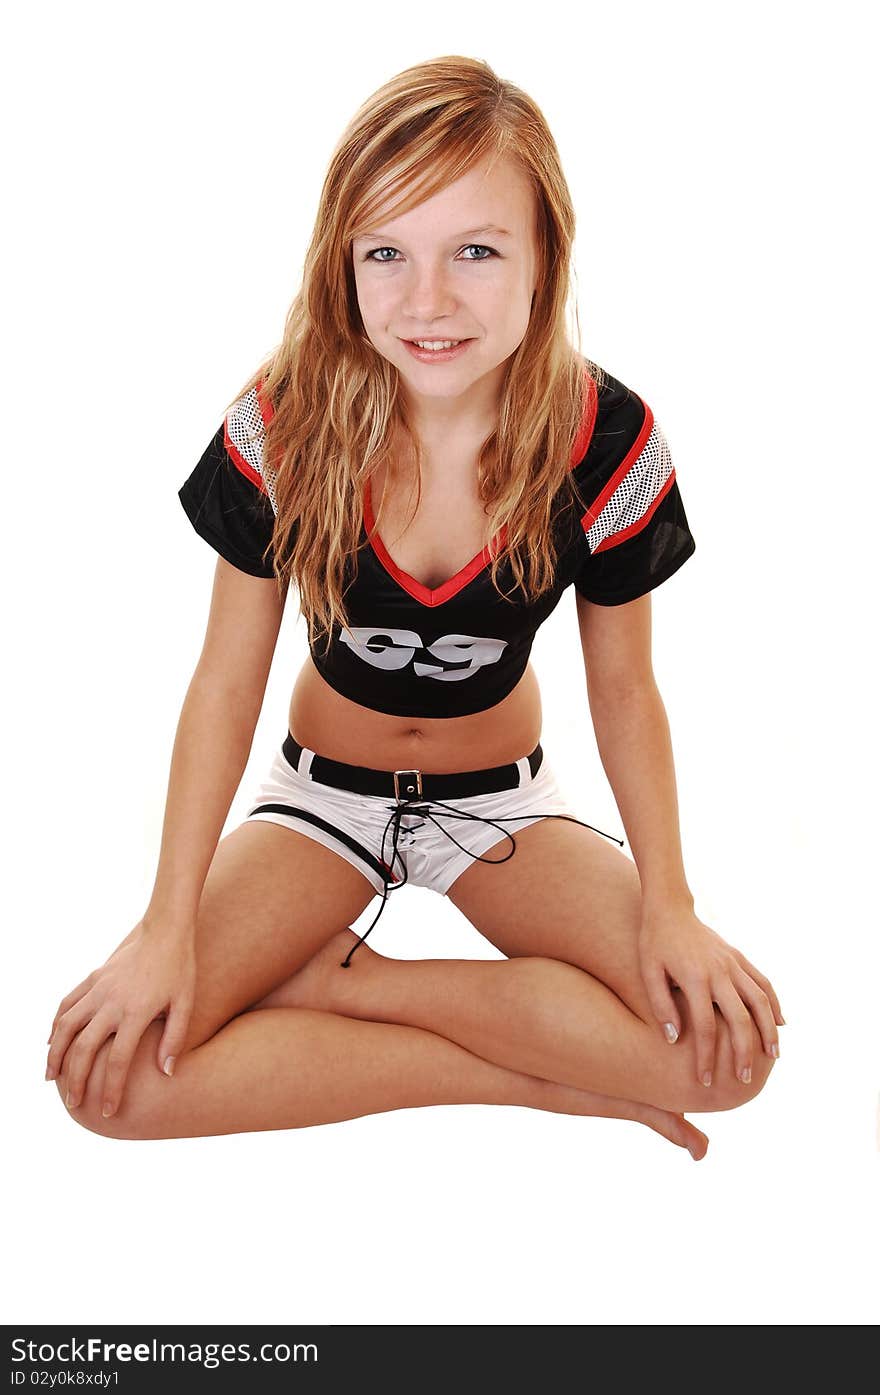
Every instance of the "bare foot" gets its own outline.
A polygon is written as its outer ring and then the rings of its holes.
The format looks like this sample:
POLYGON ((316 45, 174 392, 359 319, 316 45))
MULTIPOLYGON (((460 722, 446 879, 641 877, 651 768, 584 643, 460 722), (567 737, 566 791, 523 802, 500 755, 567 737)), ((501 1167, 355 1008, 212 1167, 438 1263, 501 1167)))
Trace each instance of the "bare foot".
POLYGON ((531 1106, 552 1111, 578 1115, 623 1119, 644 1124, 676 1145, 688 1150, 696 1162, 708 1152, 709 1138, 680 1113, 620 1097, 615 1097, 535 1077, 523 1077, 530 1080, 535 1088, 535 1096, 526 1101, 531 1106))
POLYGON ((708 1137, 680 1113, 669 1111, 640 1102, 610 1096, 533 1077, 533 1082, 538 1091, 535 1103, 537 1107, 557 1112, 597 1117, 618 1118, 642 1123, 677 1145, 688 1150, 696 1162, 706 1155, 709 1142, 708 1137))
POLYGON ((346 928, 335 934, 295 973, 253 1006, 252 1010, 259 1008, 300 1006, 326 1011, 345 1012, 346 1004, 351 1005, 354 997, 363 986, 365 977, 384 956, 379 955, 366 944, 359 944, 346 969, 341 968, 342 961, 359 938, 352 929, 346 928))
POLYGON ((643 1123, 674 1143, 688 1150, 695 1161, 702 1159, 708 1150, 709 1142, 708 1136, 686 1119, 684 1115, 648 1106, 636 1104, 636 1112, 631 1115, 634 1121, 643 1123))

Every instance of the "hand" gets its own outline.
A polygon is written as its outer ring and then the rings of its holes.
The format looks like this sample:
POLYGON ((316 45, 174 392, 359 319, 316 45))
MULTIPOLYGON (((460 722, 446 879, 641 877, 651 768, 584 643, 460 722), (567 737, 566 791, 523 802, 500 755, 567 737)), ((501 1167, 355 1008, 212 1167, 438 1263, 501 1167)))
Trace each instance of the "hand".
POLYGON ((643 910, 639 941, 639 953, 642 976, 656 1017, 663 1025, 672 1024, 676 1036, 667 1031, 667 1037, 674 1042, 681 1033, 681 1021, 666 975, 685 993, 695 1030, 697 1079, 710 1084, 716 1043, 715 1003, 729 1025, 738 1079, 750 1079, 752 1043, 751 1024, 753 1020, 768 1055, 779 1056, 777 1025, 785 1025, 778 999, 770 981, 739 952, 701 921, 691 909, 676 906, 643 910))
POLYGON ((82 1100, 98 1050, 109 1036, 116 1036, 107 1058, 104 1085, 104 1118, 116 1112, 120 1105, 132 1058, 145 1029, 158 1016, 166 1015, 166 1024, 159 1043, 157 1066, 163 1070, 165 1061, 176 1056, 183 1047, 194 1001, 195 973, 194 936, 173 924, 145 925, 142 919, 101 968, 91 973, 60 1002, 50 1031, 46 1079, 52 1079, 66 1071, 69 1108, 75 1108, 82 1100))

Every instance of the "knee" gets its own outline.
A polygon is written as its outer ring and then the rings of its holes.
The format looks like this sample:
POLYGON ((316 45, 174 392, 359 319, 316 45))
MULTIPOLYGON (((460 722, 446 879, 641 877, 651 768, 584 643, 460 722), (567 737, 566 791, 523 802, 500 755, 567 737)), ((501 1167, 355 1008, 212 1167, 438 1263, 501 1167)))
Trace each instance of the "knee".
POLYGON ((738 1059, 735 1054, 731 1033, 726 1020, 716 1006, 716 1046, 711 1087, 706 1087, 697 1081, 695 1048, 691 1048, 693 1071, 693 1084, 690 1102, 686 1107, 693 1111, 722 1111, 734 1109, 753 1100, 765 1086, 775 1062, 766 1052, 762 1039, 752 1019, 749 1030, 750 1042, 748 1053, 751 1077, 748 1083, 741 1081, 737 1074, 738 1059))
POLYGON ((715 1109, 732 1109, 749 1102, 757 1096, 765 1086, 775 1062, 766 1052, 761 1036, 753 1024, 750 1029, 751 1047, 749 1054, 751 1078, 746 1084, 736 1076, 736 1063, 731 1035, 726 1023, 719 1028, 719 1044, 718 1053, 721 1082, 722 1102, 715 1105, 715 1109))
MULTIPOLYGON (((156 1063, 158 1046, 165 1022, 155 1021, 147 1027, 134 1053, 126 1080, 122 1100, 116 1112, 107 1118, 103 1117, 104 1094, 103 1089, 107 1059, 113 1044, 113 1037, 101 1045, 95 1056, 82 1097, 76 1107, 66 1106, 70 1117, 89 1131, 110 1138, 133 1140, 162 1137, 163 1117, 169 1094, 168 1088, 173 1084, 173 1079, 162 1075, 156 1063)), ((56 1081, 60 1098, 65 1102, 68 1088, 67 1069, 63 1068, 56 1081)))

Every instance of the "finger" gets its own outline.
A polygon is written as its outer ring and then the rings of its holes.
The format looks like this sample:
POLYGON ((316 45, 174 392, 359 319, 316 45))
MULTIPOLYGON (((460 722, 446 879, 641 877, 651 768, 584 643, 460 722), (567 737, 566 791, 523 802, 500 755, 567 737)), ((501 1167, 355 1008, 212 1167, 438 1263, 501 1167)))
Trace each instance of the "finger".
POLYGON ((654 958, 645 957, 641 965, 643 981, 654 1015, 663 1027, 666 1038, 670 1043, 675 1043, 681 1032, 681 1023, 680 1016, 667 980, 666 973, 662 962, 654 958))
POLYGON ((776 1025, 785 1025, 785 1021, 777 995, 769 979, 750 963, 740 951, 734 949, 734 955, 740 965, 761 988, 769 1000, 776 1025))
POLYGON ((173 1074, 175 1061, 184 1047, 194 1000, 181 997, 172 1001, 167 1016, 165 1026, 158 1048, 158 1064, 160 1069, 169 1075, 173 1074))
POLYGON ((754 1040, 752 1016, 733 984, 730 978, 718 980, 713 989, 715 1000, 727 1023, 730 1032, 733 1050, 735 1076, 744 1084, 750 1083, 754 1040))
POLYGON ((106 1008, 101 1011, 80 1031, 71 1047, 65 1064, 66 1084, 65 1104, 72 1110, 80 1104, 84 1096, 88 1080, 98 1049, 116 1029, 116 1023, 106 1008))
POLYGON ((764 1049, 767 1054, 775 1058, 779 1057, 779 1044, 772 1006, 766 992, 747 973, 735 967, 731 972, 731 978, 740 996, 750 1009, 756 1026, 761 1036, 764 1049))
POLYGON ((682 986, 686 996, 691 1015, 695 1038, 697 1079, 707 1087, 711 1085, 715 1058, 717 1028, 713 1003, 709 988, 708 981, 694 981, 682 986))
POLYGON ((97 1006, 89 992, 77 1004, 66 1011, 58 1021, 47 1057, 46 1079, 53 1079, 61 1075, 64 1068, 66 1055, 71 1043, 78 1033, 95 1014, 97 1006))
POLYGON ((138 1020, 124 1018, 117 1028, 111 1047, 106 1057, 102 1099, 102 1115, 105 1119, 116 1113, 121 1104, 132 1060, 148 1023, 144 1020, 138 1020))
POLYGON ((86 978, 61 1000, 54 1016, 47 1044, 51 1043, 61 1017, 68 1011, 90 990, 94 983, 94 974, 89 974, 86 978))

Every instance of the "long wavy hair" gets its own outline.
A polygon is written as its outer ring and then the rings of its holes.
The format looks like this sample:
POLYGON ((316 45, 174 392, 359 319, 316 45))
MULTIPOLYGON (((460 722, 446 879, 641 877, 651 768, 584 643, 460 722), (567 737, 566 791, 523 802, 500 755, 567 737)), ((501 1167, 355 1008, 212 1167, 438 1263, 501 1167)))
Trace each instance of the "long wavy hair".
POLYGON ((507 557, 516 586, 533 599, 552 587, 556 559, 552 502, 566 484, 583 505, 571 479, 570 457, 578 432, 594 409, 602 369, 579 354, 580 332, 575 302, 576 349, 571 343, 566 322, 576 217, 554 139, 538 106, 520 87, 498 77, 485 61, 453 54, 419 64, 397 74, 363 103, 336 144, 325 179, 299 290, 287 314, 282 341, 231 400, 226 409, 254 387, 270 409, 258 435, 274 474, 276 516, 271 548, 280 593, 295 584, 312 646, 323 635, 328 649, 335 624, 346 625, 346 575, 356 576, 358 550, 367 545, 363 504, 366 484, 385 462, 393 470, 394 442, 407 446, 415 463, 421 498, 422 449, 408 417, 396 367, 379 354, 366 335, 358 307, 351 241, 369 228, 393 188, 403 196, 385 216, 400 215, 442 190, 485 159, 513 158, 529 180, 535 198, 538 281, 525 337, 510 358, 500 395, 497 426, 483 443, 478 456, 478 492, 487 516, 485 543, 491 562, 491 581, 500 595, 499 568, 507 557))

